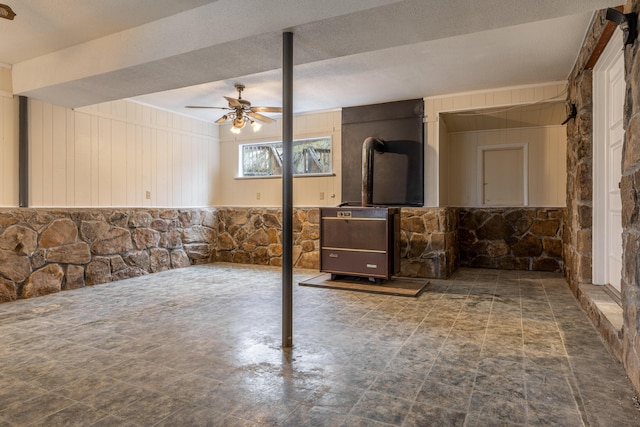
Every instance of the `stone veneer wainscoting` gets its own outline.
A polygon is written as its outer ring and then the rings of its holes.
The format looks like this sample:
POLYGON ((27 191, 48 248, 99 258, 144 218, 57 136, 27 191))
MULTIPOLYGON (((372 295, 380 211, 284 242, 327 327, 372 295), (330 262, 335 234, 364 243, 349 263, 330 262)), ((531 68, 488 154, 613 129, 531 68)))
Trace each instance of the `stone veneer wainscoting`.
MULTIPOLYGON (((279 208, 220 207, 216 208, 186 209, 0 209, 0 302, 32 297, 84 286, 99 284, 185 266, 214 261, 277 266, 282 266, 282 214, 279 208)), ((463 265, 477 264, 483 257, 482 250, 499 260, 482 267, 510 269, 561 271, 562 262, 558 247, 562 232, 561 209, 530 208, 513 209, 401 208, 400 238, 401 262, 400 277, 448 278, 458 266, 460 254, 458 235, 462 237, 463 265), (508 228, 509 233, 499 236, 495 234, 508 228), (470 258, 472 251, 477 257, 470 258)), ((320 221, 318 208, 294 208, 293 262, 296 268, 319 269, 320 221)))
POLYGON ((465 266, 487 268, 563 272, 562 243, 564 209, 556 208, 461 208, 459 212, 459 230, 458 228, 460 265, 465 266))
MULTIPOLYGON (((454 209, 442 208, 401 208, 401 275, 407 277, 445 278, 452 274, 455 269, 457 247, 456 238, 457 216, 454 209)), ((282 219, 281 210, 276 208, 240 208, 227 207, 218 209, 219 221, 216 257, 217 261, 280 266, 282 250, 280 235, 282 227, 282 219)), ((315 269, 319 269, 319 251, 320 237, 318 208, 294 208, 293 239, 293 263, 295 267, 315 269)))
POLYGON ((217 222, 216 210, 211 208, 193 209, 28 209, 0 209, 0 302, 45 295, 63 290, 104 283, 199 263, 207 263, 214 259, 217 222))
POLYGON ((458 247, 457 238, 457 208, 401 208, 401 268, 400 275, 406 277, 443 278, 448 278, 457 268, 458 247))
MULTIPOLYGON (((282 210, 277 208, 240 208, 226 207, 218 209, 218 238, 216 256, 216 261, 250 264, 282 266, 282 247, 281 243, 282 221, 282 210)), ((319 268, 319 208, 294 208, 293 219, 293 266, 300 268, 319 268)))

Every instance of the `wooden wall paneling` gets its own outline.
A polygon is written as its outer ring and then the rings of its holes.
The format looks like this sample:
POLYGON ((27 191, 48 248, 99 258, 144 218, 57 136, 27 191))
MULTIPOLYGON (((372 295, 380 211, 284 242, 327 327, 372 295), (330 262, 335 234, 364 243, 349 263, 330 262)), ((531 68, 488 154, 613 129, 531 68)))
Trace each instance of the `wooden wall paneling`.
POLYGON ((203 144, 201 138, 195 135, 192 137, 193 143, 193 149, 191 154, 192 164, 194 169, 193 178, 193 206, 202 206, 203 204, 203 194, 202 190, 204 182, 203 165, 204 162, 198 159, 207 159, 203 149, 203 144))
POLYGON ((50 206, 67 206, 67 191, 66 166, 67 153, 67 130, 66 109, 58 106, 52 106, 52 115, 51 124, 52 128, 51 135, 51 180, 51 201, 50 206))
MULTIPOLYGON (((207 205, 216 182, 209 180, 212 152, 218 157, 217 130, 213 125, 126 101, 114 101, 72 110, 33 100, 30 104, 30 176, 32 188, 30 205, 35 206, 173 206, 182 200, 184 205, 207 205), (151 199, 146 199, 146 191, 151 191, 151 199)), ((9 168, 3 167, 0 176, 0 203, 4 203, 9 172, 9 168)), ((0 121, 6 116, 3 100, 0 109, 0 121)), ((10 132, 3 124, 0 136, 10 132)), ((7 150, 4 143, 0 148, 0 155, 7 150)), ((5 165, 8 155, 4 155, 0 166, 5 165)))
MULTIPOLYGON (((126 154, 123 160, 126 168, 126 181, 127 185, 126 190, 126 202, 127 206, 136 206, 136 158, 137 154, 136 149, 136 126, 128 121, 126 125, 125 146, 126 154)), ((129 114, 129 110, 127 110, 127 114, 129 114)))
POLYGON ((76 140, 75 131, 75 115, 72 109, 65 109, 66 148, 65 171, 66 202, 66 206, 75 206, 75 172, 76 168, 75 159, 75 144, 76 140))
POLYGON ((29 149, 29 184, 30 188, 29 195, 29 206, 43 206, 43 112, 42 103, 32 99, 29 103, 29 140, 30 144, 29 149))
MULTIPOLYGON (((182 186, 183 204, 187 206, 194 206, 194 197, 193 199, 195 181, 194 176, 195 170, 192 162, 193 142, 193 136, 186 134, 183 139, 182 154, 182 160, 181 167, 183 179, 182 186)), ((183 120, 183 130, 187 130, 185 124, 185 120, 183 120)))
POLYGON ((11 96, 13 92, 12 87, 12 70, 9 66, 5 66, 2 64, 0 64, 0 95, 7 96, 11 96))
MULTIPOLYGON (((167 206, 174 206, 173 187, 173 169, 174 165, 173 150, 174 144, 179 143, 178 137, 175 133, 171 132, 167 136, 167 152, 166 177, 167 181, 166 194, 167 206)), ((172 118, 170 116, 169 120, 170 122, 172 118)))
MULTIPOLYGON (((133 186, 135 201, 133 206, 143 206, 143 200, 145 196, 143 185, 143 170, 142 166, 143 150, 143 129, 141 125, 135 124, 135 134, 133 143, 135 151, 134 164, 135 171, 134 182, 129 184, 133 186)), ((137 117, 138 109, 136 109, 136 121, 137 117)))
POLYGON ((480 201, 476 198, 477 178, 477 147, 486 145, 524 143, 528 143, 528 151, 529 205, 545 207, 565 206, 565 189, 566 183, 564 157, 566 153, 566 139, 564 135, 564 128, 560 126, 552 127, 457 133, 449 134, 449 156, 450 160, 448 164, 449 193, 449 205, 454 206, 479 206, 480 201))
POLYGON ((7 108, 7 103, 8 97, 0 95, 0 206, 9 206, 7 194, 10 183, 11 175, 8 169, 11 143, 10 132, 12 125, 12 121, 7 108))
POLYGON ((180 134, 175 134, 174 142, 172 148, 172 197, 174 205, 183 206, 182 187, 182 156, 181 147, 184 144, 186 137, 180 134))
MULTIPOLYGON (((449 133, 446 124, 444 120, 439 120, 439 134, 440 140, 439 149, 440 153, 439 160, 439 166, 440 170, 448 170, 448 166, 450 157, 450 142, 448 137, 449 133)), ((449 188, 450 184, 449 180, 450 174, 441 174, 439 178, 439 198, 441 207, 449 205, 449 188)))
MULTIPOLYGON (((157 200, 158 192, 158 183, 157 158, 158 154, 157 137, 157 129, 154 127, 150 127, 150 149, 149 156, 150 180, 149 189, 151 192, 151 197, 148 201, 150 205, 154 206, 158 204, 157 200)), ((155 116, 156 115, 152 114, 152 121, 155 122, 155 116)))
MULTIPOLYGON (((152 201, 146 197, 146 192, 152 190, 151 181, 151 129, 146 126, 142 126, 142 154, 141 158, 142 180, 142 191, 143 197, 142 206, 152 206, 152 201)), ((148 120, 148 112, 145 108, 143 111, 143 116, 148 120)), ((152 193, 150 197, 154 197, 152 193)))
POLYGON ((113 159, 112 152, 112 120, 100 117, 98 119, 98 130, 97 134, 98 142, 98 150, 97 154, 98 158, 98 206, 104 207, 109 206, 113 206, 112 199, 113 178, 112 169, 112 163, 113 159))
POLYGON ((0 95, 0 198, 0 206, 5 206, 12 207, 18 205, 18 111, 17 100, 10 96, 0 95))
POLYGON ((92 113, 90 116, 90 135, 91 169, 90 167, 91 175, 91 181, 90 195, 91 197, 90 206, 99 206, 99 155, 98 132, 98 127, 99 117, 92 113))
POLYGON ((557 198, 561 206, 566 206, 567 202, 567 193, 566 189, 567 181, 566 163, 567 155, 567 138, 566 129, 563 125, 556 128, 556 142, 558 149, 556 157, 557 165, 557 170, 562 171, 559 175, 560 182, 558 186, 559 188, 557 198))
POLYGON ((46 103, 42 103, 42 116, 43 120, 42 125, 42 145, 43 149, 42 160, 42 183, 43 189, 41 206, 53 206, 53 190, 54 192, 53 182, 53 105, 46 103))
MULTIPOLYGON (((7 97, 0 94, 0 206, 8 206, 6 192, 9 185, 10 175, 7 167, 8 165, 7 158, 9 154, 10 139, 8 137, 8 132, 11 125, 11 121, 7 113, 6 104, 7 97)), ((3 71, 0 68, 0 73, 3 71)))
POLYGON ((128 186, 127 177, 127 165, 125 160, 127 155, 127 149, 126 145, 127 139, 127 127, 125 122, 118 120, 111 120, 111 126, 112 132, 111 136, 112 144, 111 157, 112 155, 111 169, 112 183, 111 202, 113 206, 127 206, 127 190, 128 186))
POLYGON ((529 204, 532 206, 544 206, 545 199, 548 199, 549 191, 545 194, 541 194, 541 190, 545 188, 545 179, 544 175, 546 171, 547 166, 544 162, 545 158, 546 141, 544 141, 544 133, 539 129, 527 129, 511 135, 510 140, 514 141, 518 138, 523 142, 528 142, 528 175, 529 197, 529 204))
POLYGON ((74 129, 75 139, 74 162, 75 166, 74 183, 74 190, 75 206, 91 206, 91 180, 92 176, 91 167, 92 163, 91 150, 91 116, 85 113, 80 113, 76 112, 74 116, 74 129))
POLYGON ((158 206, 169 206, 168 201, 168 190, 169 186, 168 173, 168 161, 169 157, 168 148, 168 136, 166 131, 162 130, 158 130, 156 134, 157 157, 156 162, 156 194, 155 201, 158 206))

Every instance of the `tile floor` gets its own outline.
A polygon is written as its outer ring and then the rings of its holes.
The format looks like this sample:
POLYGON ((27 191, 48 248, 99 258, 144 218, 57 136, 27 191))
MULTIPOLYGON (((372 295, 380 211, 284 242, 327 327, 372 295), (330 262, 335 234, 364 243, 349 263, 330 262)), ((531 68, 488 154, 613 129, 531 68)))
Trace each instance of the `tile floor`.
POLYGON ((215 263, 0 305, 0 426, 498 426, 639 426, 640 413, 634 404, 634 392, 620 365, 612 358, 559 275, 531 272, 461 269, 449 280, 433 280, 419 299, 296 286, 298 282, 319 273, 310 270, 296 271, 294 282, 294 349, 282 351, 280 270, 215 263))

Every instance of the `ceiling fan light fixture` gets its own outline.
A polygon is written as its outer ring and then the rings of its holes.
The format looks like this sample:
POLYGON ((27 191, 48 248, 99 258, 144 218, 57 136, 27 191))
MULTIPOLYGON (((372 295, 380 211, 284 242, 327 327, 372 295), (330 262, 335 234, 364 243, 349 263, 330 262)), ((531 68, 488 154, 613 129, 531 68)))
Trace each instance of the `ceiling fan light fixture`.
POLYGON ((224 97, 228 102, 228 107, 203 106, 189 105, 184 108, 211 108, 229 110, 230 112, 215 120, 216 125, 231 120, 232 126, 230 130, 235 134, 239 134, 241 130, 249 123, 253 131, 256 132, 260 130, 263 124, 258 122, 271 123, 276 121, 259 113, 262 112, 282 112, 282 107, 269 107, 265 106, 257 107, 252 107, 248 100, 242 99, 241 94, 245 87, 240 84, 235 84, 235 87, 238 92, 238 99, 225 96, 224 97))
POLYGON ((233 119, 232 123, 234 128, 243 129, 246 124, 246 120, 242 117, 237 117, 233 119))

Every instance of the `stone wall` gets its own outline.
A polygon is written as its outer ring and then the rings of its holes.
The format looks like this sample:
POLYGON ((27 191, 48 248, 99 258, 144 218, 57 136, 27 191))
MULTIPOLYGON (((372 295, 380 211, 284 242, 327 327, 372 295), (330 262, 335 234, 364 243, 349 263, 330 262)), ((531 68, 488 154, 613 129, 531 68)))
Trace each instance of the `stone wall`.
POLYGON ((401 276, 410 277, 437 278, 447 278, 454 272, 457 266, 458 249, 457 240, 457 208, 401 208, 401 276))
MULTIPOLYGON (((455 269, 457 249, 456 237, 457 217, 455 209, 441 208, 401 208, 401 275, 408 277, 445 278, 452 274, 455 269)), ((216 261, 266 265, 281 265, 282 248, 281 243, 282 217, 280 209, 254 208, 219 208, 218 239, 216 261)), ((295 208, 293 230, 293 263, 294 267, 319 269, 319 208, 295 208)))
MULTIPOLYGON (((232 262, 237 263, 282 266, 282 210, 275 208, 218 208, 218 238, 216 256, 216 261, 232 262)), ((293 235, 293 267, 319 269, 319 208, 294 208, 293 235)))
MULTIPOLYGON (((592 240, 592 148, 593 141, 592 128, 592 70, 584 67, 594 51, 606 25, 605 12, 600 10, 587 34, 576 64, 569 78, 567 102, 575 104, 578 112, 577 118, 568 122, 567 127, 568 144, 567 149, 567 210, 565 216, 565 233, 564 237, 565 273, 570 287, 583 306, 588 310, 585 301, 589 298, 580 285, 590 284, 592 280, 591 250, 592 240)), ((627 91, 624 113, 625 138, 624 136, 621 188, 623 240, 622 307, 624 315, 622 333, 622 362, 635 388, 640 392, 640 209, 640 90, 640 56, 638 52, 640 41, 636 39, 634 44, 624 47, 627 91)), ((633 12, 640 13, 640 0, 629 0, 625 7, 625 13, 633 12)))
MULTIPOLYGON (((216 261, 277 266, 282 265, 282 213, 278 208, 243 208, 224 207, 203 209, 0 209, 0 302, 42 295, 62 290, 103 283, 194 264, 216 261)), ((561 232, 558 210, 496 210, 481 221, 487 210, 476 210, 476 229, 469 228, 469 211, 452 208, 402 208, 400 237, 401 261, 400 275, 405 277, 448 278, 459 264, 458 234, 476 236, 475 250, 482 246, 502 262, 487 264, 472 262, 467 265, 501 268, 521 267, 522 257, 498 254, 501 243, 494 241, 485 244, 484 231, 497 221, 493 217, 508 217, 516 223, 521 236, 538 236, 543 252, 528 260, 527 268, 550 270, 562 267, 548 259, 561 232)), ((294 208, 293 265, 299 268, 319 269, 319 208, 294 208)), ((492 239, 512 243, 512 233, 508 236, 492 239)), ((519 245, 510 250, 517 256, 519 245)))
MULTIPOLYGON (((621 187, 622 205, 623 246, 622 299, 624 317, 623 322, 623 363, 628 374, 636 389, 640 392, 640 40, 636 39, 635 43, 625 48, 625 60, 627 91, 624 119, 625 135, 623 147, 623 158, 621 187)), ((633 12, 640 14, 640 0, 630 0, 633 12)), ((632 10, 625 10, 626 14, 632 10)))
POLYGON ((0 302, 12 301, 18 298, 28 298, 80 287, 94 285, 214 260, 217 220, 216 209, 0 209, 0 302))
POLYGON ((579 296, 579 284, 590 284, 592 280, 592 181, 593 173, 592 166, 593 162, 592 151, 593 130, 592 103, 592 69, 584 68, 592 55, 607 23, 604 10, 596 14, 592 26, 586 35, 584 44, 568 81, 567 103, 575 105, 577 110, 577 117, 567 122, 567 207, 564 220, 565 230, 563 239, 565 268, 565 275, 574 295, 579 296))
POLYGON ((460 208, 459 213, 459 226, 458 230, 460 261, 460 265, 473 267, 563 272, 562 244, 564 208, 460 208))

